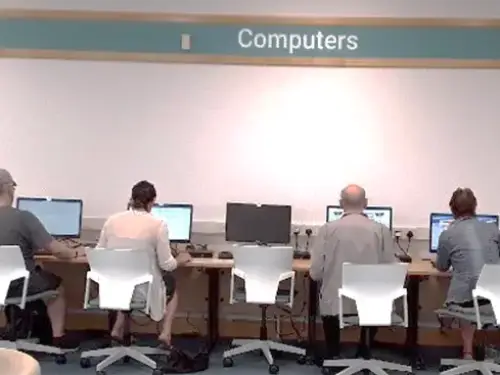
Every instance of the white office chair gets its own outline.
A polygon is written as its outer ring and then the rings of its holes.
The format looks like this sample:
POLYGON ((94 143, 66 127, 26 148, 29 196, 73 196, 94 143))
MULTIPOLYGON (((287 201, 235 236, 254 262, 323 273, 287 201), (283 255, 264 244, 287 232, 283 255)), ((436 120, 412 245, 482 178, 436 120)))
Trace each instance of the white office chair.
MULTIPOLYGON (((500 273, 500 265, 496 264, 484 265, 475 288, 472 292, 474 305, 474 312, 470 315, 468 311, 454 311, 449 316, 460 319, 464 319, 476 324, 478 329, 482 329, 488 325, 498 326, 500 314, 500 283, 498 276, 500 273), (478 301, 479 297, 491 301, 491 306, 479 306, 478 301)), ((500 372, 500 364, 495 363, 493 360, 482 361, 459 359, 441 359, 441 367, 454 367, 440 372, 441 375, 460 375, 474 371, 478 371, 485 375, 491 375, 495 372, 500 372)), ((446 310, 439 310, 438 312, 443 312, 446 310)))
MULTIPOLYGON (((408 318, 407 293, 404 285, 407 273, 408 264, 389 264, 367 265, 344 263, 342 273, 342 286, 339 290, 339 312, 340 328, 351 325, 358 325, 363 328, 398 325, 408 327, 408 318), (343 297, 355 300, 357 309, 357 317, 343 317, 343 297), (393 312, 394 301, 399 298, 403 298, 404 304, 404 319, 397 317, 393 312)), ((351 375, 361 371, 367 370, 377 375, 387 375, 386 370, 400 371, 409 373, 413 370, 409 366, 371 359, 357 359, 324 360, 323 364, 324 368, 335 367, 347 367, 336 375, 351 375)), ((370 345, 369 334, 366 334, 368 350, 370 345)))
MULTIPOLYGON (((152 284, 153 280, 151 258, 147 251, 124 249, 87 249, 87 256, 90 268, 87 273, 86 280, 84 303, 84 309, 95 308, 107 310, 121 311, 140 310, 149 311, 152 284), (136 287, 147 283, 148 290, 147 296, 144 300, 134 292, 136 287), (91 281, 99 284, 99 294, 98 298, 90 300, 91 281)), ((157 348, 138 346, 119 346, 86 351, 81 354, 81 367, 86 368, 90 367, 90 358, 107 357, 96 365, 96 374, 103 375, 106 368, 122 359, 131 358, 155 370, 158 365, 147 355, 157 355, 168 354, 165 350, 157 348)))
POLYGON ((233 250, 234 266, 231 271, 230 292, 230 303, 243 302, 260 305, 262 312, 260 340, 233 340, 232 345, 237 347, 228 350, 223 353, 223 367, 229 367, 233 365, 232 357, 238 355, 259 350, 263 353, 269 364, 269 373, 274 374, 279 373, 279 368, 274 362, 271 350, 295 354, 299 355, 301 364, 305 362, 306 349, 268 340, 267 333, 267 323, 266 312, 268 307, 277 303, 282 303, 292 308, 293 303, 295 282, 295 273, 292 268, 293 260, 293 247, 279 247, 257 246, 235 246, 233 250), (282 298, 277 294, 280 281, 290 280, 290 294, 282 298), (235 277, 245 280, 245 291, 244 295, 239 294, 235 287, 235 277))
MULTIPOLYGON (((31 308, 30 304, 37 301, 48 300, 57 297, 58 292, 54 291, 50 291, 28 296, 28 284, 30 275, 26 267, 24 259, 21 250, 19 246, 0 246, 0 310, 5 310, 9 306, 13 307, 9 311, 9 322, 16 322, 18 318, 15 307, 16 306, 31 313, 36 313, 31 308), (23 279, 23 288, 21 297, 15 298, 7 298, 9 289, 11 282, 18 279, 23 279)), ((7 340, 0 340, 0 348, 15 349, 26 351, 55 355, 56 362, 63 365, 66 361, 65 354, 71 351, 62 349, 52 346, 39 344, 37 339, 28 337, 24 339, 18 339, 15 324, 8 324, 7 340)))

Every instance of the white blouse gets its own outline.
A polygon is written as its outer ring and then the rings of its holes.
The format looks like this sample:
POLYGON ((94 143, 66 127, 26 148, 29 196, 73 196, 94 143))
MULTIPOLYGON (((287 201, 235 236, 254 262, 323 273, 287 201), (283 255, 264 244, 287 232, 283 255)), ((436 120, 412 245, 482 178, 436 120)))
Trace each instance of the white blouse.
MULTIPOLYGON (((166 223, 156 218, 146 211, 131 210, 112 215, 103 226, 97 248, 127 248, 134 249, 149 250, 153 261, 153 272, 152 294, 150 306, 150 311, 144 311, 155 321, 159 321, 163 319, 166 303, 166 290, 161 271, 174 271, 177 267, 177 262, 172 254, 168 234, 168 228, 166 223)), ((139 292, 141 298, 145 299, 147 295, 147 287, 142 288, 136 288, 136 292, 139 292)))

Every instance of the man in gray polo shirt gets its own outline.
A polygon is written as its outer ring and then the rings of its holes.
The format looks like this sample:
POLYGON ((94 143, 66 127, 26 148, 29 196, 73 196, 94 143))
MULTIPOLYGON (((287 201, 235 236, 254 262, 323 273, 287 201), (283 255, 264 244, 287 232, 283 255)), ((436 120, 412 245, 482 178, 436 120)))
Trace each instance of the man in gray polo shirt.
MULTIPOLYGON (((4 169, 0 169, 0 245, 18 245, 21 249, 30 276, 28 288, 28 295, 30 296, 49 291, 55 291, 59 293, 57 297, 47 302, 47 312, 52 325, 53 337, 53 345, 60 348, 70 349, 72 345, 65 339, 64 332, 66 306, 61 283, 61 278, 36 266, 34 257, 37 250, 43 249, 49 251, 55 256, 63 259, 74 258, 78 256, 78 251, 70 248, 52 238, 37 217, 28 211, 22 211, 12 207, 14 199, 15 190, 17 185, 9 172, 4 169)), ((11 283, 8 293, 8 298, 21 297, 23 286, 23 279, 18 279, 11 283)))

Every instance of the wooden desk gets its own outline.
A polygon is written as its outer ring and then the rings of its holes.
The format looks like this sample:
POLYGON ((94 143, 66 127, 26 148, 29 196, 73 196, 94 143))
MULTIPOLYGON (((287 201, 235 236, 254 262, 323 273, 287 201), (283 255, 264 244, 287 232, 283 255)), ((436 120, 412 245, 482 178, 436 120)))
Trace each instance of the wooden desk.
MULTIPOLYGON (((190 268, 219 269, 229 269, 233 267, 234 261, 229 259, 207 258, 194 258, 190 263, 183 265, 183 267, 190 268)), ((449 277, 449 272, 441 272, 433 267, 430 261, 424 260, 416 260, 410 264, 409 263, 408 275, 413 276, 426 276, 449 277)), ((50 255, 38 255, 34 258, 41 263, 49 263, 54 262, 59 263, 82 264, 88 264, 87 260, 85 256, 73 259, 60 259, 50 255)), ((308 272, 310 268, 311 260, 297 259, 293 261, 293 269, 298 272, 308 272)))

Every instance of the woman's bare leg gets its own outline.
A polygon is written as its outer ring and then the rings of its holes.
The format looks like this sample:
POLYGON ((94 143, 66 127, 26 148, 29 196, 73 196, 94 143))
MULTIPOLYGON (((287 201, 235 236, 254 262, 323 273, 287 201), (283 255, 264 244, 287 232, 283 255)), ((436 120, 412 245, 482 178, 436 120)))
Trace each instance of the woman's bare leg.
POLYGON ((169 346, 171 345, 171 335, 173 322, 178 305, 178 296, 177 291, 175 291, 170 301, 167 303, 165 312, 162 326, 162 330, 158 339, 163 342, 169 346))

